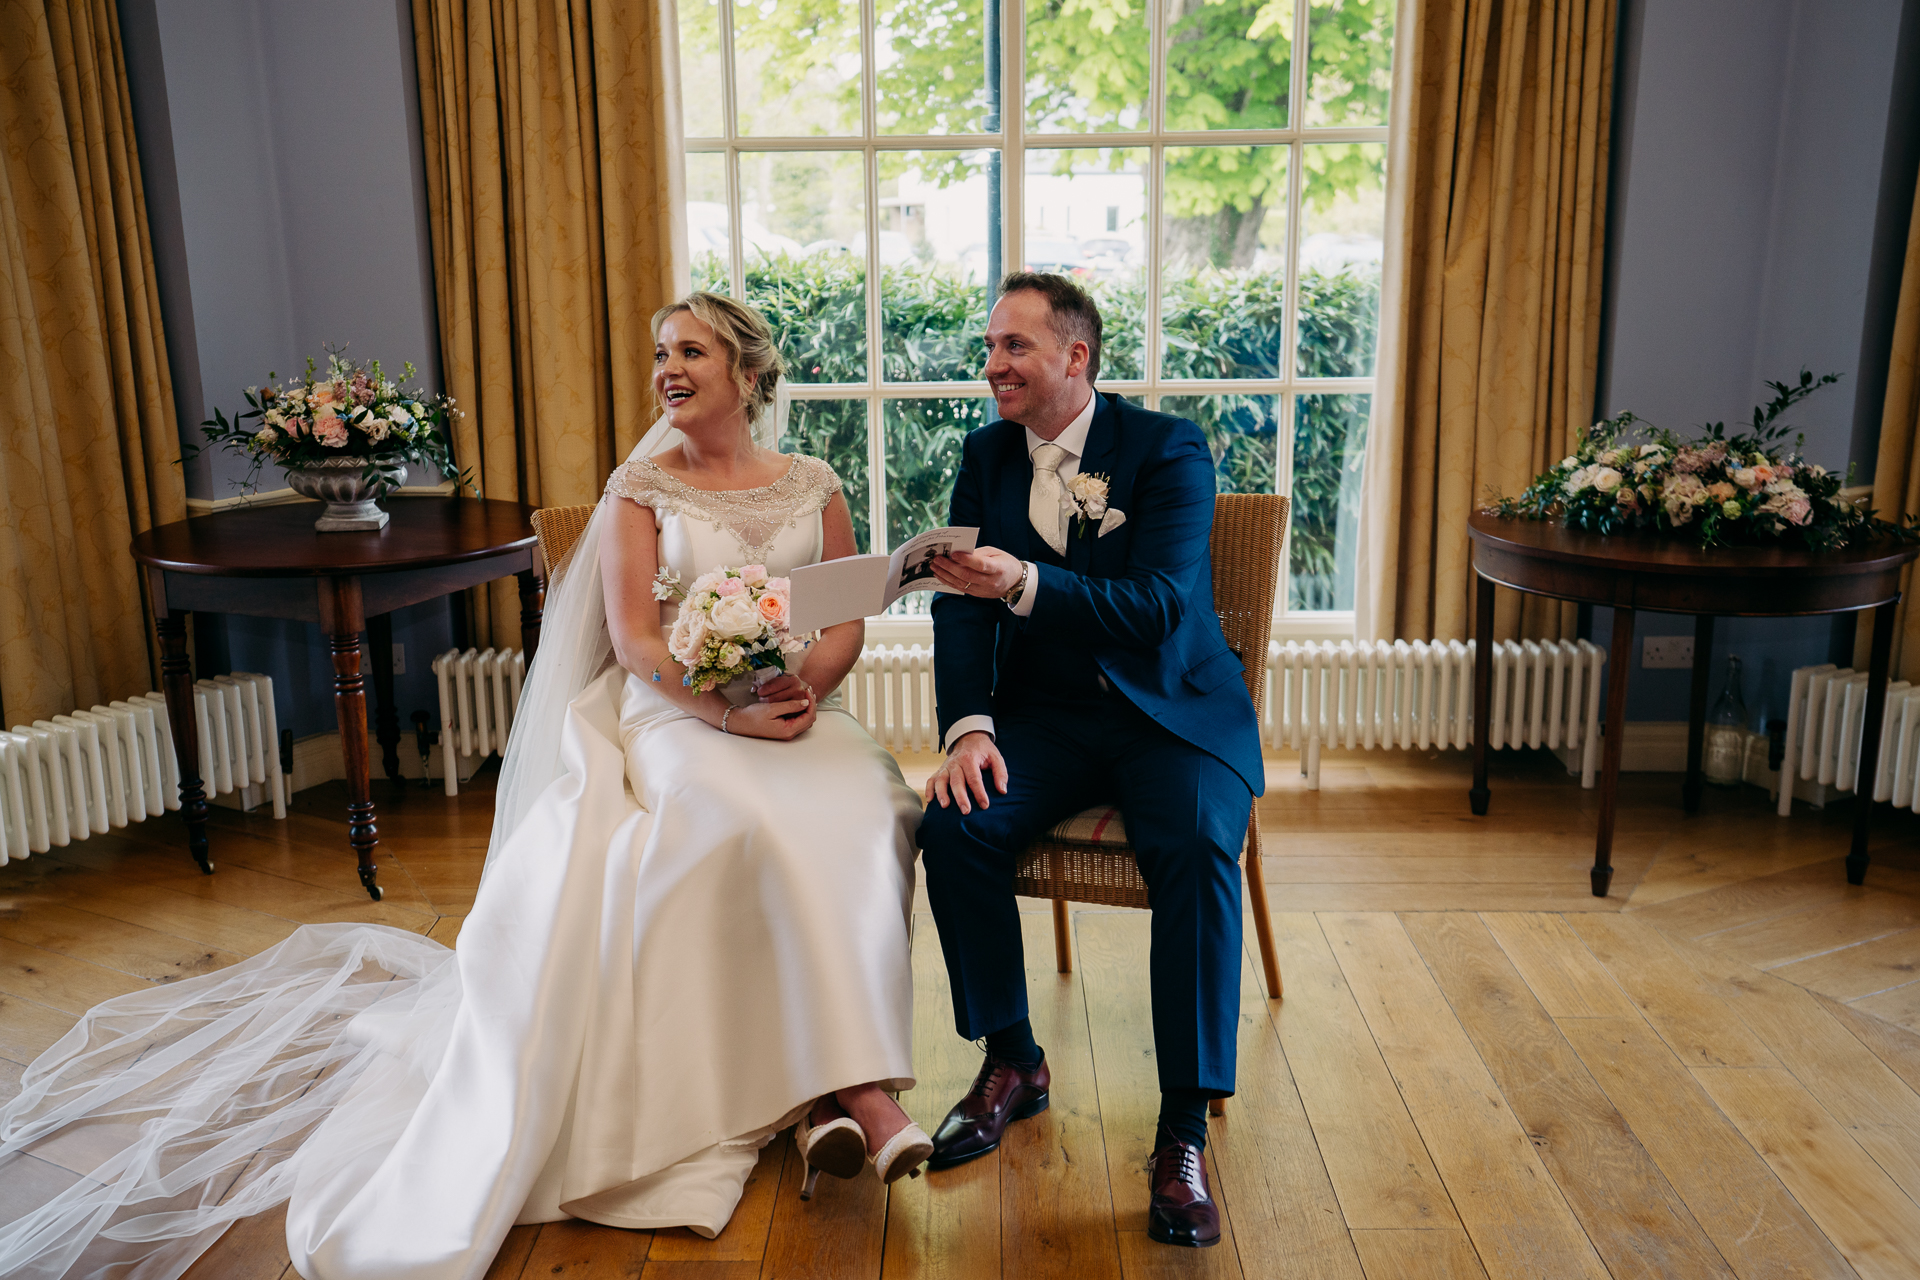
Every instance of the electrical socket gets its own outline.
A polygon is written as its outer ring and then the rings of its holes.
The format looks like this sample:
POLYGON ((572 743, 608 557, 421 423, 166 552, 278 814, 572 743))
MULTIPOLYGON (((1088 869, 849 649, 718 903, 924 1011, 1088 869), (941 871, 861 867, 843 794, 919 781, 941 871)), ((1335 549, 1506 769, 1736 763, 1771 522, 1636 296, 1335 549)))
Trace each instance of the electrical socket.
POLYGON ((395 642, 392 646, 393 657, 392 666, 393 675, 404 675, 406 670, 405 657, 405 644, 395 642))
POLYGON ((1641 665, 1643 669, 1690 669, 1693 664, 1694 639, 1690 637, 1676 636, 1646 637, 1643 642, 1643 655, 1641 665))

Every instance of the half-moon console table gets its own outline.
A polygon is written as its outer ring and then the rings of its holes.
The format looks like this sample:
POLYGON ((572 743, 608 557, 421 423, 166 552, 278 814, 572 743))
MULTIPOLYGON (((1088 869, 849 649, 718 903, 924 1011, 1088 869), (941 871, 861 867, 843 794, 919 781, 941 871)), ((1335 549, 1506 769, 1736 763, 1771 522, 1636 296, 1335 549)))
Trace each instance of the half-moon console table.
POLYGON ((1693 813, 1700 798, 1702 743, 1715 616, 1798 616, 1876 609, 1860 762, 1853 839, 1846 865, 1849 883, 1864 883, 1873 780, 1876 776, 1891 644, 1902 569, 1920 553, 1920 546, 1888 540, 1842 550, 1815 552, 1779 547, 1723 547, 1706 550, 1678 540, 1638 534, 1605 536, 1568 528, 1556 522, 1504 518, 1483 510, 1468 520, 1477 582, 1474 711, 1474 783, 1469 795, 1473 813, 1484 816, 1488 808, 1487 761, 1491 709, 1492 635, 1495 584, 1538 595, 1614 608, 1613 639, 1609 653, 1606 731, 1600 782, 1600 816, 1591 882, 1593 895, 1606 897, 1613 872, 1610 859, 1635 613, 1640 609, 1696 616, 1684 808, 1693 813))
POLYGON ((540 622, 533 507, 514 502, 456 497, 395 497, 385 502, 392 520, 380 531, 319 533, 313 528, 319 506, 306 502, 232 510, 160 526, 133 539, 132 554, 148 575, 162 653, 163 684, 181 777, 181 804, 191 854, 204 872, 213 872, 207 833, 208 805, 198 769, 197 729, 192 712, 192 674, 186 648, 186 615, 194 610, 317 622, 327 634, 335 672, 334 697, 347 773, 349 838, 362 884, 373 899, 381 899, 372 852, 379 841, 369 779, 368 721, 360 655, 360 632, 372 631, 375 683, 382 697, 381 738, 390 775, 397 771, 399 733, 392 709, 390 611, 512 574, 519 578, 525 656, 533 659, 540 622))

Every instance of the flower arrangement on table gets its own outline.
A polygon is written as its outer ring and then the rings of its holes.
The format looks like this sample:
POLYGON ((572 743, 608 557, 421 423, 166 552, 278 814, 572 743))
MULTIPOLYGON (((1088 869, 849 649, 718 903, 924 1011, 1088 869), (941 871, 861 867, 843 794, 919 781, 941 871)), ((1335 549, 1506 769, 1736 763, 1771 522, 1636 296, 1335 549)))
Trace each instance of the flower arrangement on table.
MULTIPOLYGON (((786 658, 804 652, 819 633, 793 634, 790 630, 790 581, 785 577, 770 577, 764 565, 753 564, 737 568, 725 567, 702 574, 686 587, 666 566, 657 571, 652 590, 656 600, 679 603, 681 609, 668 637, 669 655, 687 669, 681 683, 696 693, 706 693, 752 671, 756 685, 787 669, 786 658)), ((651 679, 661 680, 657 668, 651 679)))
POLYGON ((1700 437, 1687 441, 1628 412, 1594 423, 1575 452, 1537 478, 1518 498, 1496 497, 1493 510, 1501 516, 1563 520, 1568 526, 1602 534, 1648 529, 1685 538, 1702 545, 1787 543, 1821 551, 1890 536, 1910 541, 1920 538, 1920 531, 1875 518, 1874 513, 1839 496, 1844 477, 1802 458, 1803 434, 1786 446, 1787 426, 1779 420, 1784 411, 1839 378, 1803 370, 1797 383, 1768 382, 1774 400, 1755 408, 1750 428, 1729 437, 1724 423, 1706 424, 1700 437))
POLYGON ((307 359, 305 375, 276 386, 249 387, 244 394, 250 408, 229 418, 219 409, 200 427, 210 446, 249 456, 253 465, 241 483, 251 493, 266 462, 272 461, 289 470, 320 464, 335 466, 343 459, 364 460, 363 478, 371 491, 380 496, 404 483, 406 462, 429 464, 466 487, 473 488, 466 472, 455 469, 445 424, 462 415, 449 395, 425 395, 403 385, 414 377, 415 367, 407 361, 399 384, 386 377, 378 360, 362 365, 329 348, 326 371, 317 375, 315 360, 307 359))

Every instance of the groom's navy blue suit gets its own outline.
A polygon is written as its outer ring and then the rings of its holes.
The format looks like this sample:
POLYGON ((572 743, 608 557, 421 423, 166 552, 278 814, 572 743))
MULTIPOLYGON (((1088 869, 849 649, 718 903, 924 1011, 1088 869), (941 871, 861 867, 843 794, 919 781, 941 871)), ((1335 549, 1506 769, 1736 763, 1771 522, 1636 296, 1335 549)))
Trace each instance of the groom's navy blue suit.
POLYGON ((930 804, 921 831, 929 893, 950 975, 959 1034, 973 1039, 1012 1025, 1028 1014, 1022 940, 1011 880, 1016 857, 1035 837, 1069 814, 1102 802, 1119 805, 1153 903, 1151 974, 1154 1031, 1161 1086, 1230 1094, 1234 1085, 1242 920, 1239 859, 1252 797, 1263 789, 1262 750, 1240 658, 1226 644, 1213 603, 1208 545, 1215 493, 1213 464, 1202 433, 1193 423, 1100 395, 1078 470, 1109 478, 1109 504, 1127 519, 1103 537, 1074 525, 1062 557, 1028 523, 1032 470, 1023 426, 999 420, 968 435, 952 501, 951 524, 981 527, 980 542, 1036 564, 1038 581, 1031 614, 1019 618, 1003 602, 942 593, 934 603, 936 693, 941 733, 965 716, 990 715, 1010 774, 1009 791, 970 813, 930 804))

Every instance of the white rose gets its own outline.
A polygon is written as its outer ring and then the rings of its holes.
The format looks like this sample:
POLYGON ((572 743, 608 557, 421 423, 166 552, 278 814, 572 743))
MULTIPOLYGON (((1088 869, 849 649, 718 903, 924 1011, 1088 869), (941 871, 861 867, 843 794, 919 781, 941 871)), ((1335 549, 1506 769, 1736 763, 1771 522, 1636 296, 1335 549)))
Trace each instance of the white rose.
POLYGON ((712 630, 722 638, 730 640, 755 638, 762 632, 763 624, 759 611, 750 594, 745 591, 720 599, 709 615, 712 630))
POLYGON ((1623 478, 1620 472, 1611 467, 1601 467, 1593 476, 1592 480, 1593 486, 1602 492, 1611 493, 1618 489, 1623 478))
POLYGON ((1595 471, 1598 469, 1593 466, 1583 466, 1568 477, 1565 483, 1566 492, 1571 495, 1578 493, 1592 485, 1595 471))
POLYGON ((1578 468, 1579 462, 1577 455, 1570 455, 1561 461, 1560 467, 1568 468, 1578 468))
POLYGON ((411 416, 403 405, 397 402, 387 405, 383 411, 394 424, 405 424, 411 421, 411 416))

